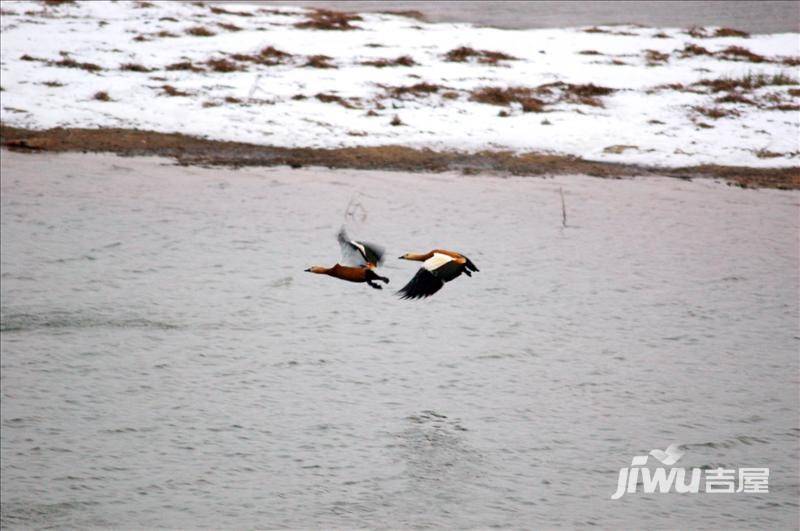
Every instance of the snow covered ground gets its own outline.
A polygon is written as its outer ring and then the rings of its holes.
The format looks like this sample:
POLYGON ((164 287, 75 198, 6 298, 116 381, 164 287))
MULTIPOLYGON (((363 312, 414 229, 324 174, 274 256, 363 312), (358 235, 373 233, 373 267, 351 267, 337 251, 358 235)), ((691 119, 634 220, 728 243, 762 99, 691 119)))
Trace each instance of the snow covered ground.
POLYGON ((67 127, 120 127, 182 133, 210 138, 279 146, 328 147, 395 144, 436 149, 537 151, 579 156, 588 159, 674 167, 708 163, 762 167, 781 167, 798 165, 800 33, 715 37, 718 27, 698 30, 628 26, 533 30, 504 30, 461 24, 428 24, 410 17, 387 14, 362 14, 354 20, 298 8, 253 5, 118 1, 49 5, 31 2, 3 2, 0 39, 2 67, 0 118, 5 124, 32 128, 67 127), (308 21, 354 29, 326 30, 303 27, 308 21), (400 64, 381 67, 369 62, 401 58, 400 64))

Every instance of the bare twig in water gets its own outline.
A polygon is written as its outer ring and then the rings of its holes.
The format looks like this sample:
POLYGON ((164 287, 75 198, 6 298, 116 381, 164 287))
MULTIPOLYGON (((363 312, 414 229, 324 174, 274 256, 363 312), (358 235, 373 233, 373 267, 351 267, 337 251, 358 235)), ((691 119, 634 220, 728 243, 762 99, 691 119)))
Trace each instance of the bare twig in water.
POLYGON ((563 190, 562 188, 559 188, 561 198, 562 214, 562 228, 566 228, 567 226, 567 217, 566 212, 565 201, 564 197, 563 190))
POLYGON ((363 222, 367 219, 367 214, 366 210, 361 202, 356 200, 356 196, 352 196, 345 210, 344 217, 345 221, 350 220, 355 220, 363 222), (357 214, 360 218, 356 219, 357 214))

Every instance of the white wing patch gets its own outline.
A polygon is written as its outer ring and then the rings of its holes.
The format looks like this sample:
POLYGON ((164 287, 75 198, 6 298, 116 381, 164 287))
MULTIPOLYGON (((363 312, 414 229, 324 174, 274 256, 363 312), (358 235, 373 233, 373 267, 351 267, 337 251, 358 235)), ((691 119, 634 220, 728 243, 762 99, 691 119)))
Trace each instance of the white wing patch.
POLYGON ((362 258, 366 261, 367 254, 364 246, 358 242, 354 241, 350 241, 350 243, 354 246, 360 251, 362 258))
POLYGON ((434 253, 434 255, 423 263, 423 267, 429 271, 434 271, 445 264, 449 262, 454 260, 453 257, 439 253, 434 253))

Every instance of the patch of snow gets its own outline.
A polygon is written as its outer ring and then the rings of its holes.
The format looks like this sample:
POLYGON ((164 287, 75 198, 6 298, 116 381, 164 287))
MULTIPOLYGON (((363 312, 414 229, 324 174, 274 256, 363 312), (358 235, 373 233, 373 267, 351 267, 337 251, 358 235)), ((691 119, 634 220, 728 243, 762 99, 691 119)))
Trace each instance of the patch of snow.
POLYGON ((754 75, 799 77, 795 60, 800 56, 800 37, 798 33, 696 39, 680 29, 631 26, 600 26, 601 32, 585 32, 585 28, 513 30, 476 27, 468 24, 429 24, 395 15, 363 14, 352 32, 299 29, 293 24, 306 20, 310 9, 225 3, 226 11, 251 13, 252 17, 212 12, 212 6, 181 2, 159 2, 145 8, 141 2, 83 2, 51 6, 36 2, 3 2, 0 37, 2 83, 0 118, 5 124, 30 128, 69 127, 120 127, 182 133, 209 138, 288 147, 334 147, 394 144, 437 149, 537 151, 579 156, 586 159, 672 167, 705 164, 775 167, 796 166, 800 153, 797 85, 768 85, 745 93, 756 105, 714 102, 726 92, 714 93, 697 81, 754 75), (567 99, 545 105, 544 112, 522 112, 521 105, 497 106, 471 100, 471 92, 482 87, 535 87, 554 82, 609 87, 615 92, 595 99, 601 107, 567 99), (230 59, 231 54, 256 54, 268 45, 294 55, 281 64, 269 65, 233 60, 241 71, 215 72, 203 66, 209 59, 230 59), (518 58, 495 63, 445 61, 444 54, 458 46, 501 52, 518 58), (695 44, 715 53, 733 45, 767 57, 768 62, 733 61, 712 55, 680 56, 686 44, 695 44), (424 82, 442 87, 432 94, 391 95, 390 89, 424 82), (418 65, 377 68, 362 62, 408 55, 418 65), (52 64, 66 57, 102 67, 95 73, 52 64), (336 68, 322 69, 303 66, 311 55, 327 55, 336 68), (187 61, 204 68, 201 72, 166 70, 167 65, 187 61), (188 35, 186 30, 201 25, 216 34, 208 37, 188 35), (702 114, 702 109, 723 109, 731 114, 714 120, 702 114), (141 64, 153 71, 135 72, 119 70, 124 63, 141 64), (343 97, 346 105, 318 100, 317 93, 343 97), (669 55, 666 61, 647 61, 647 49, 669 55), (190 95, 168 96, 164 84, 190 95), (111 102, 92 98, 97 91, 107 91, 111 102), (242 31, 225 30, 219 23, 237 25, 242 31), (680 83, 691 91, 663 87, 680 83), (390 125, 396 114, 404 125, 390 125), (25 54, 44 61, 21 60, 25 54))

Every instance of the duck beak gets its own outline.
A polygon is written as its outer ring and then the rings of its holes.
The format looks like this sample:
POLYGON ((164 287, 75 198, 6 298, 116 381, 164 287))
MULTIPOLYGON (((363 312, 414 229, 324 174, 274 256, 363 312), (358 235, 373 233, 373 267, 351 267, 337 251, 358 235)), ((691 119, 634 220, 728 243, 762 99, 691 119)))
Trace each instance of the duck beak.
POLYGON ((405 259, 405 257, 404 256, 400 256, 400 257, 397 258, 399 259, 405 259))
POLYGON ((308 268, 303 271, 307 272, 311 272, 311 268, 308 268))

